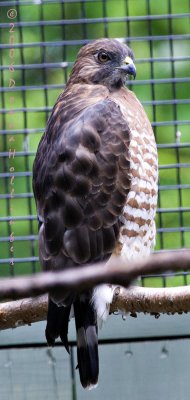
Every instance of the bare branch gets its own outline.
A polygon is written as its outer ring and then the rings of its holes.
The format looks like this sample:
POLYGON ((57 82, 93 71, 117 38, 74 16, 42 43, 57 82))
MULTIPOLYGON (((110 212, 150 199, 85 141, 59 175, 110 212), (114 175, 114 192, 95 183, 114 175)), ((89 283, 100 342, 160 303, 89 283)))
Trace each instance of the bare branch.
MULTIPOLYGON (((119 310, 125 313, 129 313, 133 316, 140 312, 153 314, 156 317, 163 313, 170 313, 170 314, 186 312, 190 312, 190 286, 184 286, 186 287, 162 288, 153 288, 131 287, 126 290, 122 287, 116 288, 113 302, 111 306, 111 312, 119 310)), ((31 298, 15 301, 3 303, 0 304, 0 330, 19 327, 20 326, 40 321, 45 320, 47 315, 47 294, 36 298, 31 298)))
POLYGON ((79 292, 90 288, 98 284, 107 283, 117 284, 128 287, 134 279, 143 274, 144 275, 154 273, 162 273, 168 271, 185 270, 190 269, 190 250, 182 250, 175 252, 170 252, 153 255, 148 258, 131 262, 125 262, 118 258, 113 259, 108 264, 101 263, 83 267, 77 267, 61 272, 47 272, 25 277, 20 277, 0 280, 0 299, 10 298, 15 299, 44 294, 52 290, 57 291, 61 289, 65 291, 72 291, 79 292))
POLYGON ((47 314, 48 296, 44 295, 34 298, 28 298, 16 301, 7 302, 3 303, 0 303, 0 330, 18 327, 24 325, 30 325, 35 322, 41 321, 46 319, 47 314))
POLYGON ((145 313, 149 313, 155 315, 163 313, 172 314, 177 313, 190 312, 190 286, 177 287, 163 288, 152 288, 138 287, 134 286, 136 287, 131 287, 126 290, 125 288, 121 287, 116 290, 116 294, 113 302, 111 306, 111 312, 119 310, 125 313, 131 313, 133 314, 142 312, 145 313))
MULTIPOLYGON (((116 258, 109 262, 109 265, 102 263, 85 267, 76 267, 63 272, 47 273, 42 273, 30 276, 5 279, 0 279, 0 299, 11 298, 21 298, 40 295, 48 292, 52 290, 56 291, 59 290, 80 292, 101 283, 110 283, 123 286, 128 287, 134 279, 143 274, 162 273, 167 271, 184 270, 190 269, 190 251, 186 250, 153 255, 146 259, 126 263, 116 258)), ((164 313, 186 312, 190 311, 190 287, 155 289, 134 287, 127 290, 122 287, 116 289, 113 303, 111 307, 111 312, 118 309, 124 312, 128 312, 133 314, 137 312, 146 312, 155 314, 164 313)), ((47 309, 47 295, 35 298, 28 298, 18 301, 1 303, 0 308, 0 329, 5 329, 22 325, 46 319, 47 309)))

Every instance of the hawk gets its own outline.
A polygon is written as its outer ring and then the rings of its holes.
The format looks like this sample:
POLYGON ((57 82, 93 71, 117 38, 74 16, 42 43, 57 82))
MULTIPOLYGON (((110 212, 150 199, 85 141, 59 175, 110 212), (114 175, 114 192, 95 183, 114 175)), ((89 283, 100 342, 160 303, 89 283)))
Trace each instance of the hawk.
MULTIPOLYGON (((128 46, 113 39, 98 39, 84 46, 79 52, 66 87, 54 106, 38 148, 33 169, 33 188, 36 201, 39 223, 39 257, 44 270, 60 270, 80 265, 85 265, 103 260, 108 261, 113 254, 128 260, 149 255, 155 241, 155 216, 157 200, 157 153, 154 135, 149 121, 142 106, 134 94, 124 86, 128 77, 136 75, 133 53, 128 46)), ((58 336, 68 351, 68 325, 72 312, 74 312, 77 335, 77 353, 80 378, 83 388, 90 388, 97 384, 99 371, 98 354, 98 320, 105 320, 109 312, 109 305, 112 301, 114 288, 109 284, 99 286, 80 294, 71 292, 50 293, 47 318, 46 337, 49 345, 53 345, 58 336)))

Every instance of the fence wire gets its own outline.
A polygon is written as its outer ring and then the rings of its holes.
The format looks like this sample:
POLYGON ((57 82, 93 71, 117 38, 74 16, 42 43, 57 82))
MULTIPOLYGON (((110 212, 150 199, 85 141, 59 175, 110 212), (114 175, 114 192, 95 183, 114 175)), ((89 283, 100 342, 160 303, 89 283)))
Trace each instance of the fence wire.
MULTIPOLYGON (((156 251, 181 248, 190 246, 190 136, 189 124, 190 62, 189 50, 190 28, 190 0, 168 0, 161 2, 150 0, 120 0, 116 2, 111 0, 84 0, 80 1, 70 0, 61 1, 51 0, 18 1, 0 1, 1 12, 0 33, 1 82, 0 93, 0 109, 1 114, 0 129, 0 176, 1 180, 0 195, 0 276, 23 274, 39 271, 36 211, 31 184, 32 166, 36 150, 50 112, 59 94, 63 90, 79 48, 90 40, 101 37, 114 37, 132 47, 136 57, 137 79, 129 84, 143 104, 152 124, 158 146, 160 169, 159 194, 157 217, 157 240, 156 251)), ((190 282, 189 272, 154 277, 155 285, 182 285, 190 282)), ((142 279, 143 284, 153 284, 153 278, 142 279)))

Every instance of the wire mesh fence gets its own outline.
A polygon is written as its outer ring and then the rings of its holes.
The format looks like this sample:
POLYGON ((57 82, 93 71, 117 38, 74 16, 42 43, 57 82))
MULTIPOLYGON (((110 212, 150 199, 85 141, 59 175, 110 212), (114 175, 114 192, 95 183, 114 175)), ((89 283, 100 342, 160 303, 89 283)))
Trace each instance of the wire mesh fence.
MULTIPOLYGON (((152 124, 158 146, 160 169, 159 196, 157 218, 157 240, 156 251, 160 251, 190 246, 190 137, 189 123, 190 61, 189 50, 190 28, 190 0, 171 0, 156 2, 152 0, 120 0, 116 2, 111 0, 98 0, 68 1, 42 0, 24 1, 1 1, 0 45, 1 71, 0 106, 1 111, 0 134, 0 175, 1 179, 0 196, 0 275, 5 276, 35 272, 40 270, 38 255, 36 208, 34 203, 31 184, 32 166, 38 143, 45 127, 48 116, 59 94, 63 90, 79 48, 90 40, 101 37, 114 37, 131 46, 135 54, 137 70, 137 80, 127 83, 143 104, 152 124)), ((180 285, 190 283, 189 273, 174 274, 169 278, 169 274, 154 279, 154 285, 180 285)), ((153 278, 142 280, 143 284, 153 285, 153 278)))

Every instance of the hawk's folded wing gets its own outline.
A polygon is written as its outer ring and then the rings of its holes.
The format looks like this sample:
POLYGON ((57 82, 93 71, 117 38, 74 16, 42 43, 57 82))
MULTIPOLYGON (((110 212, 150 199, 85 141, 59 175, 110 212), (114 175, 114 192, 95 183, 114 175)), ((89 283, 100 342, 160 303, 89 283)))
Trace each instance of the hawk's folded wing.
POLYGON ((122 115, 119 107, 112 100, 106 99, 98 101, 94 104, 78 110, 73 103, 64 118, 58 111, 62 106, 62 100, 60 99, 50 118, 47 130, 41 141, 34 166, 34 190, 37 201, 39 216, 42 222, 40 230, 40 257, 45 269, 54 268, 62 268, 72 264, 82 264, 107 258, 114 250, 121 223, 119 218, 122 212, 130 186, 130 172, 129 150, 130 132, 128 126, 122 115))

